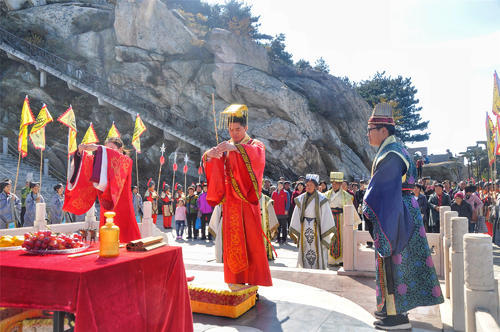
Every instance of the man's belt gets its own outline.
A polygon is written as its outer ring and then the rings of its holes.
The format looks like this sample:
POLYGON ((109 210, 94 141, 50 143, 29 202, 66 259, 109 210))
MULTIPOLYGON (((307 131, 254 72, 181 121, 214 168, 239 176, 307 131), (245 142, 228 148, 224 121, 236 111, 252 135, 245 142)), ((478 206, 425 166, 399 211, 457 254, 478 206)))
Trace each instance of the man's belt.
POLYGON ((406 190, 413 190, 415 186, 414 184, 403 183, 402 185, 402 189, 403 191, 406 190))
POLYGON ((343 212, 343 208, 331 208, 332 213, 337 214, 342 214, 343 212))

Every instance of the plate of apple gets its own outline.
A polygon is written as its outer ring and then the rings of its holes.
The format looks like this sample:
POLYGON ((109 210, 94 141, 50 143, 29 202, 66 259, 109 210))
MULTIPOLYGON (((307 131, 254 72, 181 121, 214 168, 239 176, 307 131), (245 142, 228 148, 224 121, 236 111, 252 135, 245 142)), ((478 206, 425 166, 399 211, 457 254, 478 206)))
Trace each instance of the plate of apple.
POLYGON ((70 235, 53 233, 48 230, 46 231, 39 231, 32 233, 25 233, 24 236, 25 240, 22 246, 28 253, 35 254, 64 254, 77 253, 86 250, 89 246, 89 244, 84 243, 80 234, 74 233, 70 235))

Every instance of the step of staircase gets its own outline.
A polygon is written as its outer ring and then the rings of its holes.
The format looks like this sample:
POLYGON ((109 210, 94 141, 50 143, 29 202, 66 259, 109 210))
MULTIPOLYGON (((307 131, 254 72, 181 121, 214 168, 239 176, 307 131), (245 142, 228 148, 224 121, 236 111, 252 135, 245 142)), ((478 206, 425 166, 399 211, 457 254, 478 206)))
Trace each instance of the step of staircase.
MULTIPOLYGON (((17 156, 0 154, 0 179, 9 178, 14 183, 15 181, 17 165, 17 156)), ((21 163, 19 170, 18 181, 16 191, 16 195, 20 196, 21 191, 25 184, 26 179, 29 173, 32 173, 33 181, 39 181, 39 168, 29 165, 25 163, 21 163)), ((42 188, 41 192, 46 201, 49 202, 54 194, 53 186, 61 182, 49 174, 49 176, 42 176, 42 188)))

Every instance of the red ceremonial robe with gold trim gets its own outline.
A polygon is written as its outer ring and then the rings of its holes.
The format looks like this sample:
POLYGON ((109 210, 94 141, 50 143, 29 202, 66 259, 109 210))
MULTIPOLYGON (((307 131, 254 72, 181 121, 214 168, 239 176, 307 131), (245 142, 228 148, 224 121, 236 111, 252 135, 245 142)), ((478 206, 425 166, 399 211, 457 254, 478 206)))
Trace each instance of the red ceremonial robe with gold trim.
POLYGON ((73 173, 66 187, 63 210, 72 213, 79 215, 86 213, 92 206, 98 196, 100 207, 100 227, 105 223, 104 212, 113 210, 116 214, 114 222, 120 229, 120 242, 127 243, 140 238, 140 232, 136 221, 132 202, 131 187, 132 160, 128 157, 113 149, 99 146, 95 156, 86 152, 81 156, 77 153, 74 160, 73 173))
POLYGON ((224 277, 226 283, 245 284, 268 286, 272 286, 272 281, 265 249, 262 239, 262 231, 259 201, 261 190, 262 180, 265 164, 265 148, 262 142, 250 139, 247 135, 241 144, 235 144, 237 151, 231 151, 226 153, 219 159, 212 158, 208 159, 205 154, 203 158, 208 185, 207 200, 210 205, 215 206, 223 201, 223 247, 224 277))

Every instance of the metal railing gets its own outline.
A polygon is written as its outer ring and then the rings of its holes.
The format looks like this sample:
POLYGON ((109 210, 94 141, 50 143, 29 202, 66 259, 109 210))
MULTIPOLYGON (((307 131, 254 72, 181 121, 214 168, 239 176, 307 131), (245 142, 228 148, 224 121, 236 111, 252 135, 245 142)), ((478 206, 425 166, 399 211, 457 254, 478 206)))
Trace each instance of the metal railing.
MULTIPOLYGON (((39 152, 35 150, 35 154, 38 154, 38 156, 33 158, 33 154, 31 154, 26 157, 22 159, 22 163, 26 164, 36 169, 40 167, 39 160, 39 156, 39 152)), ((66 175, 62 173, 55 167, 50 163, 49 164, 49 176, 51 176, 63 183, 66 183, 66 175)), ((8 153, 16 157, 18 156, 18 152, 17 147, 12 144, 9 139, 8 148, 8 153)))
POLYGON ((137 111, 146 122, 158 122, 173 129, 192 142, 198 143, 198 146, 206 146, 215 143, 214 135, 209 135, 206 130, 200 130, 198 124, 193 122, 188 121, 171 111, 170 107, 161 107, 141 97, 136 94, 108 81, 106 78, 100 77, 90 73, 82 67, 69 62, 58 56, 15 35, 0 27, 0 41, 31 58, 36 61, 52 68, 88 87, 102 94, 125 104, 131 109, 137 111))

